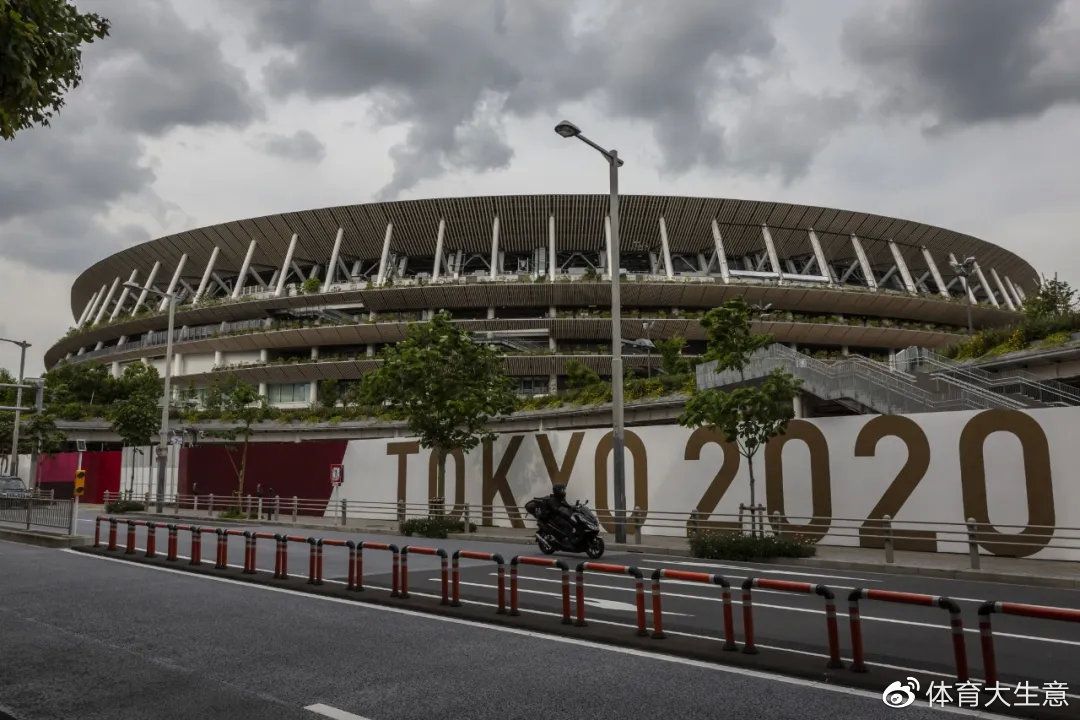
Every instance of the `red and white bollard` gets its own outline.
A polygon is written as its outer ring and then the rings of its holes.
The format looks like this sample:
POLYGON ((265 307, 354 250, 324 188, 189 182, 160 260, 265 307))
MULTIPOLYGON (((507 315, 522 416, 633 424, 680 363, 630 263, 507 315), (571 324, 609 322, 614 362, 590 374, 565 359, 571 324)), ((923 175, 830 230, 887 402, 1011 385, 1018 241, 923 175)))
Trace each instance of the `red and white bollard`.
POLYGON ((146 544, 145 557, 150 558, 156 558, 156 532, 157 524, 151 521, 147 521, 145 525, 147 530, 147 540, 146 544))

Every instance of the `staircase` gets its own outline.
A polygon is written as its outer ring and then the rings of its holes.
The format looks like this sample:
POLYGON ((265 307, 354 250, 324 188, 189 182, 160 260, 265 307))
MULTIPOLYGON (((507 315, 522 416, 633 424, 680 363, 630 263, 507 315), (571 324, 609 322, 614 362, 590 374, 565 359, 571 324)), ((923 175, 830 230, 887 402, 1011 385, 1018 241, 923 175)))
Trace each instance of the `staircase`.
POLYGON ((1018 409, 1048 406, 1052 404, 1080 404, 1080 393, 1070 389, 1074 402, 1064 403, 1067 394, 1062 389, 1027 378, 1018 386, 1018 379, 1011 377, 1008 382, 987 379, 957 363, 939 368, 936 359, 921 355, 917 349, 912 348, 897 356, 896 367, 860 356, 850 356, 834 361, 818 360, 781 344, 773 344, 754 353, 743 371, 716 371, 715 361, 697 365, 697 387, 702 388, 723 388, 755 381, 778 369, 788 372, 801 381, 805 391, 822 399, 837 402, 857 411, 893 414, 996 408, 1018 409), (1054 403, 1044 402, 1051 397, 1055 399, 1054 403))

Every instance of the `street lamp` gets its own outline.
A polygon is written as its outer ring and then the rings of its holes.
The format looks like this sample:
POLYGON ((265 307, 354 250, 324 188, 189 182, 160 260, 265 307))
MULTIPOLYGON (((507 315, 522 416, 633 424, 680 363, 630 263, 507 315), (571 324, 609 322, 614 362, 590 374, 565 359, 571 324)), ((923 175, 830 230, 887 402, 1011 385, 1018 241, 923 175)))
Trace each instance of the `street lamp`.
POLYGON ((970 289, 969 277, 974 271, 975 257, 969 256, 962 261, 950 260, 950 266, 958 278, 961 278, 964 290, 966 304, 967 324, 969 334, 972 333, 971 299, 972 297, 970 289))
POLYGON ((618 168, 623 165, 616 149, 606 149, 584 136, 579 127, 564 119, 554 127, 555 132, 563 138, 576 138, 598 151, 609 163, 610 202, 609 215, 611 230, 611 294, 612 350, 611 373, 612 377, 613 455, 615 538, 617 543, 626 543, 625 513, 626 503, 624 450, 624 415, 620 285, 621 258, 620 253, 618 175, 618 168))
MULTIPOLYGON (((18 470, 18 447, 20 428, 20 416, 22 405, 22 395, 24 380, 26 350, 31 346, 30 342, 1 338, 0 341, 11 343, 20 347, 20 358, 19 371, 16 390, 16 403, 12 436, 12 452, 9 470, 11 475, 17 476, 18 470)), ((32 486, 36 479, 32 478, 30 482, 32 486)))
POLYGON ((133 283, 124 283, 124 287, 141 291, 147 291, 167 300, 168 306, 168 324, 166 348, 163 391, 162 416, 157 454, 158 460, 156 500, 156 512, 162 513, 164 509, 164 497, 166 480, 169 428, 169 414, 175 309, 177 297, 176 293, 170 292, 163 292, 150 287, 143 287, 133 283))

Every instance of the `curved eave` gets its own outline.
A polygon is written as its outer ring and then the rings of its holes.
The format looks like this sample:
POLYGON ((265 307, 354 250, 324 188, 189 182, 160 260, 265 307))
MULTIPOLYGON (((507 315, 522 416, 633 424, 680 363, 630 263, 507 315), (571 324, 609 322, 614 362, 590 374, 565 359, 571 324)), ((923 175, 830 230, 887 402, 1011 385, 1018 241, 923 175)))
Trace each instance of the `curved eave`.
MULTIPOLYGON (((72 313, 76 318, 94 290, 137 269, 143 279, 157 260, 167 269, 175 267, 181 255, 188 254, 190 276, 197 277, 215 246, 221 248, 217 267, 224 272, 237 272, 252 238, 258 241, 252 263, 275 268, 282 260, 293 233, 299 237, 295 258, 324 262, 337 229, 344 229, 342 253, 352 257, 378 259, 387 225, 394 223, 393 242, 396 251, 413 256, 432 256, 439 219, 446 219, 446 246, 473 252, 490 251, 493 218, 500 217, 500 243, 505 251, 528 251, 547 243, 548 217, 555 216, 557 245, 562 249, 599 250, 604 243, 603 224, 608 202, 607 195, 512 195, 502 196, 427 199, 342 206, 269 215, 207 226, 148 241, 104 258, 83 272, 73 284, 71 296, 72 313)), ((806 231, 812 227, 820 237, 827 258, 850 257, 850 234, 863 239, 872 264, 892 262, 886 241, 894 241, 908 257, 924 246, 945 258, 949 252, 976 256, 983 266, 994 268, 1029 286, 1039 281, 1032 266, 1013 252, 972 236, 927 224, 875 214, 795 204, 732 199, 674 196, 626 195, 621 197, 621 247, 628 251, 657 246, 659 218, 665 217, 672 252, 694 253, 712 246, 711 220, 719 222, 728 252, 738 254, 761 248, 761 224, 768 225, 782 258, 790 247, 805 253, 806 231)))

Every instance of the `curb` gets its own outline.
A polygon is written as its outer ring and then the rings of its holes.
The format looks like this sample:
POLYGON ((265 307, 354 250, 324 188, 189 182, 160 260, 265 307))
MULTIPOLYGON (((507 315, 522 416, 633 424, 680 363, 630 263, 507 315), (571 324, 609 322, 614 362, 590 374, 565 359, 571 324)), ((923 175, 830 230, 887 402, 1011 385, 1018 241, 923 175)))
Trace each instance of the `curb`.
POLYGON ((5 528, 0 528, 0 540, 4 540, 26 544, 54 548, 76 548, 91 544, 90 538, 82 536, 58 535, 5 528))
MULTIPOLYGON (((1080 562, 1076 579, 963 569, 931 568, 907 565, 894 565, 812 558, 774 558, 755 561, 756 563, 871 572, 889 575, 910 575, 937 578, 1063 589, 1080 589, 1080 562)), ((334 525, 255 520, 263 525, 334 532, 357 532, 406 537, 393 528, 358 525, 334 525)), ((161 516, 151 513, 134 513, 125 513, 116 517, 131 517, 166 522, 195 522, 209 526, 250 526, 253 520, 247 519, 230 520, 182 514, 161 516)), ((662 546, 608 543, 606 548, 610 551, 657 555, 694 559, 700 559, 680 549, 662 546)), ((481 533, 449 533, 447 539, 481 542, 486 541, 524 545, 533 545, 533 537, 516 536, 481 533)))

